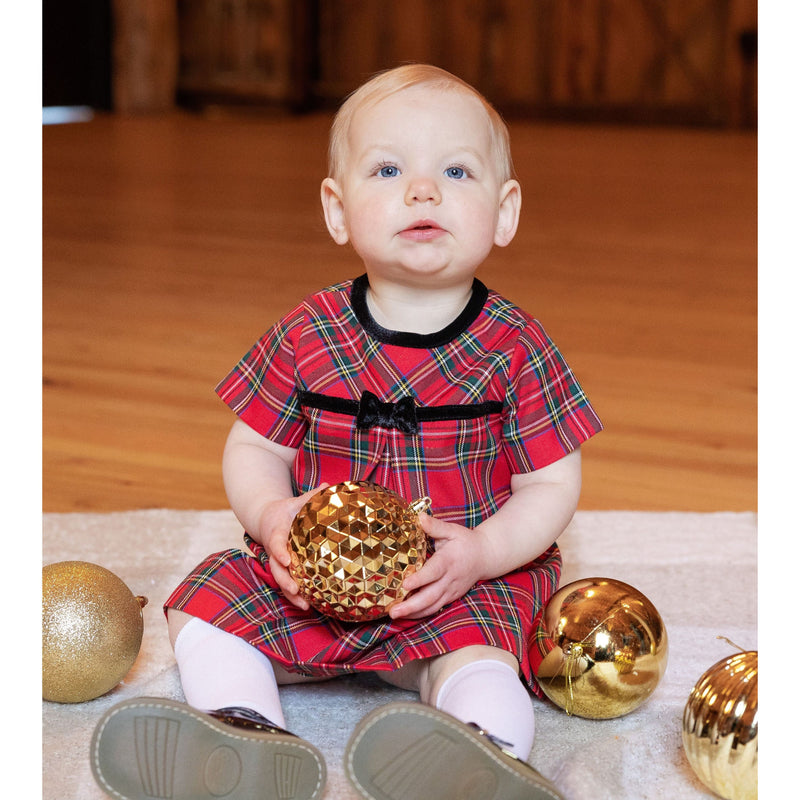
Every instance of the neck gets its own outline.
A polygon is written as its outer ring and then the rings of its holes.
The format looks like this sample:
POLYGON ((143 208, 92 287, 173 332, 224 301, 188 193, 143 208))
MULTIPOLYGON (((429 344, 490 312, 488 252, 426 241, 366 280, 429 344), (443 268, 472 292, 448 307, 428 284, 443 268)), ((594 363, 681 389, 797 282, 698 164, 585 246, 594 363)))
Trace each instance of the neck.
POLYGON ((468 304, 472 293, 472 277, 468 282, 450 287, 435 289, 422 289, 385 282, 375 281, 370 277, 367 302, 370 313, 378 324, 390 330, 422 334, 434 333, 441 330, 454 321, 468 304))

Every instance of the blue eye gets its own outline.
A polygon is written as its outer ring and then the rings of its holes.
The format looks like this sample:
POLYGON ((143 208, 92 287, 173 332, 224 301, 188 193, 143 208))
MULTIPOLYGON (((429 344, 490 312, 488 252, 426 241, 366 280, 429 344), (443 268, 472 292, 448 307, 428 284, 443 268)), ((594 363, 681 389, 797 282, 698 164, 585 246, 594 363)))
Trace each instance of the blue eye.
POLYGON ((445 171, 446 176, 455 179, 462 179, 466 176, 466 172, 464 168, 459 166, 450 166, 445 171))
POLYGON ((397 167, 393 165, 385 165, 379 168, 378 174, 382 177, 389 178, 395 177, 400 173, 397 167))

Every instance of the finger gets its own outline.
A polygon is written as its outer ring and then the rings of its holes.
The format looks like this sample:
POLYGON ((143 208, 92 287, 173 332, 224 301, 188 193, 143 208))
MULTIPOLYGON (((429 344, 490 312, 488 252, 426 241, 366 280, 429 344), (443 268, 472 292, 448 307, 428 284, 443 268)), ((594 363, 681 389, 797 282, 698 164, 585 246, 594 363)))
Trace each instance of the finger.
POLYGON ((422 529, 427 535, 431 535, 431 528, 433 524, 434 517, 429 514, 425 513, 420 513, 418 516, 418 520, 419 524, 422 529))
POLYGON ((288 538, 288 530, 293 522, 295 517, 300 513, 308 501, 315 495, 329 486, 329 483, 323 483, 318 487, 291 499, 292 503, 290 507, 287 524, 287 538, 284 542, 283 533, 279 536, 275 535, 268 550, 271 558, 275 558, 282 565, 288 568, 291 562, 290 552, 288 538))
POLYGON ((422 604, 408 600, 393 606, 389 609, 389 614, 392 619, 419 619, 431 616, 439 611, 443 607, 444 603, 422 604))
POLYGON ((291 564, 291 553, 289 543, 288 535, 278 532, 274 532, 264 544, 271 562, 275 562, 287 571, 291 564))
POLYGON ((302 498, 306 501, 310 499, 317 494, 322 491, 326 490, 331 485, 327 482, 323 482, 315 488, 309 490, 300 496, 302 498))
POLYGON ((288 546, 285 548, 279 548, 270 554, 270 560, 274 562, 275 561, 282 567, 286 569, 291 565, 291 556, 288 546))
POLYGON ((294 595, 285 595, 288 600, 296 607, 304 611, 309 610, 310 606, 309 602, 300 594, 294 595))
POLYGON ((450 600, 441 584, 434 584, 422 589, 418 590, 406 596, 401 602, 393 604, 389 609, 390 617, 395 618, 405 617, 410 618, 417 618, 429 615, 436 612, 450 600))
POLYGON ((444 570, 441 559, 436 558, 434 553, 425 563, 421 568, 407 574, 404 578, 402 584, 403 589, 408 592, 418 590, 422 587, 435 582, 442 577, 444 570))
POLYGON ((292 576, 290 572, 279 565, 271 564, 271 570, 273 576, 284 596, 287 600, 297 607, 307 611, 309 607, 308 601, 300 594, 300 588, 292 576))
POLYGON ((420 525, 428 537, 435 539, 443 539, 452 537, 454 534, 462 530, 460 526, 445 521, 427 514, 419 515, 420 525))
POLYGON ((289 571, 286 567, 279 563, 275 563, 275 558, 270 558, 270 567, 272 575, 282 592, 287 595, 291 594, 296 595, 299 591, 299 587, 289 571))

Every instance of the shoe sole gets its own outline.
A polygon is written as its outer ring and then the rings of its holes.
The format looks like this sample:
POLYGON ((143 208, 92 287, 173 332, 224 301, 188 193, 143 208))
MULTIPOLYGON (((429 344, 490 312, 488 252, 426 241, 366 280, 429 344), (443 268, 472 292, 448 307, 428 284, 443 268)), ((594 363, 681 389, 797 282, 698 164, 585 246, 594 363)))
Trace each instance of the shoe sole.
POLYGON ((165 699, 139 698, 113 706, 101 718, 92 737, 90 755, 91 768, 97 784, 117 800, 201 800, 224 797, 230 800, 319 800, 325 785, 326 769, 322 756, 313 746, 294 736, 245 730, 223 723, 184 704, 165 699))
POLYGON ((393 703, 370 713, 358 725, 346 747, 345 766, 348 778, 357 790, 369 800, 564 800, 554 786, 527 764, 505 754, 485 737, 446 714, 421 703, 393 703))

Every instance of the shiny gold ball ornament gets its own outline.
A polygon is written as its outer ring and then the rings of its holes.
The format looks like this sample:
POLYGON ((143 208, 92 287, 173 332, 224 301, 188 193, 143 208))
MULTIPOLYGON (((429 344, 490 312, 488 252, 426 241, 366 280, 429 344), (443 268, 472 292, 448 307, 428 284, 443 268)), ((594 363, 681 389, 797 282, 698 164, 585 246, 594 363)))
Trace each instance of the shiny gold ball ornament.
POLYGON ((362 622, 377 619, 387 614, 390 606, 405 596, 402 584, 404 577, 423 566, 427 553, 427 539, 418 522, 418 514, 428 508, 430 502, 427 497, 410 504, 397 493, 367 481, 346 481, 317 492, 297 515, 290 531, 291 575, 298 584, 301 594, 319 612, 346 622, 362 622))
POLYGON ((544 606, 535 619, 530 649, 531 666, 538 683, 545 695, 568 714, 593 719, 606 719, 620 717, 632 711, 645 701, 657 686, 666 669, 668 646, 666 629, 658 612, 649 599, 632 586, 614 579, 595 577, 573 582, 559 589, 544 606))
POLYGON ((722 659, 708 669, 700 678, 691 691, 684 710, 682 736, 685 752, 694 772, 707 787, 725 800, 753 800, 757 798, 758 768, 758 655, 756 651, 747 651, 722 659))
POLYGON ((139 652, 143 634, 142 609, 147 602, 145 597, 136 597, 118 576, 101 566, 83 561, 63 561, 44 566, 42 576, 42 693, 45 700, 67 703, 78 703, 99 697, 114 688, 130 670, 139 652))

